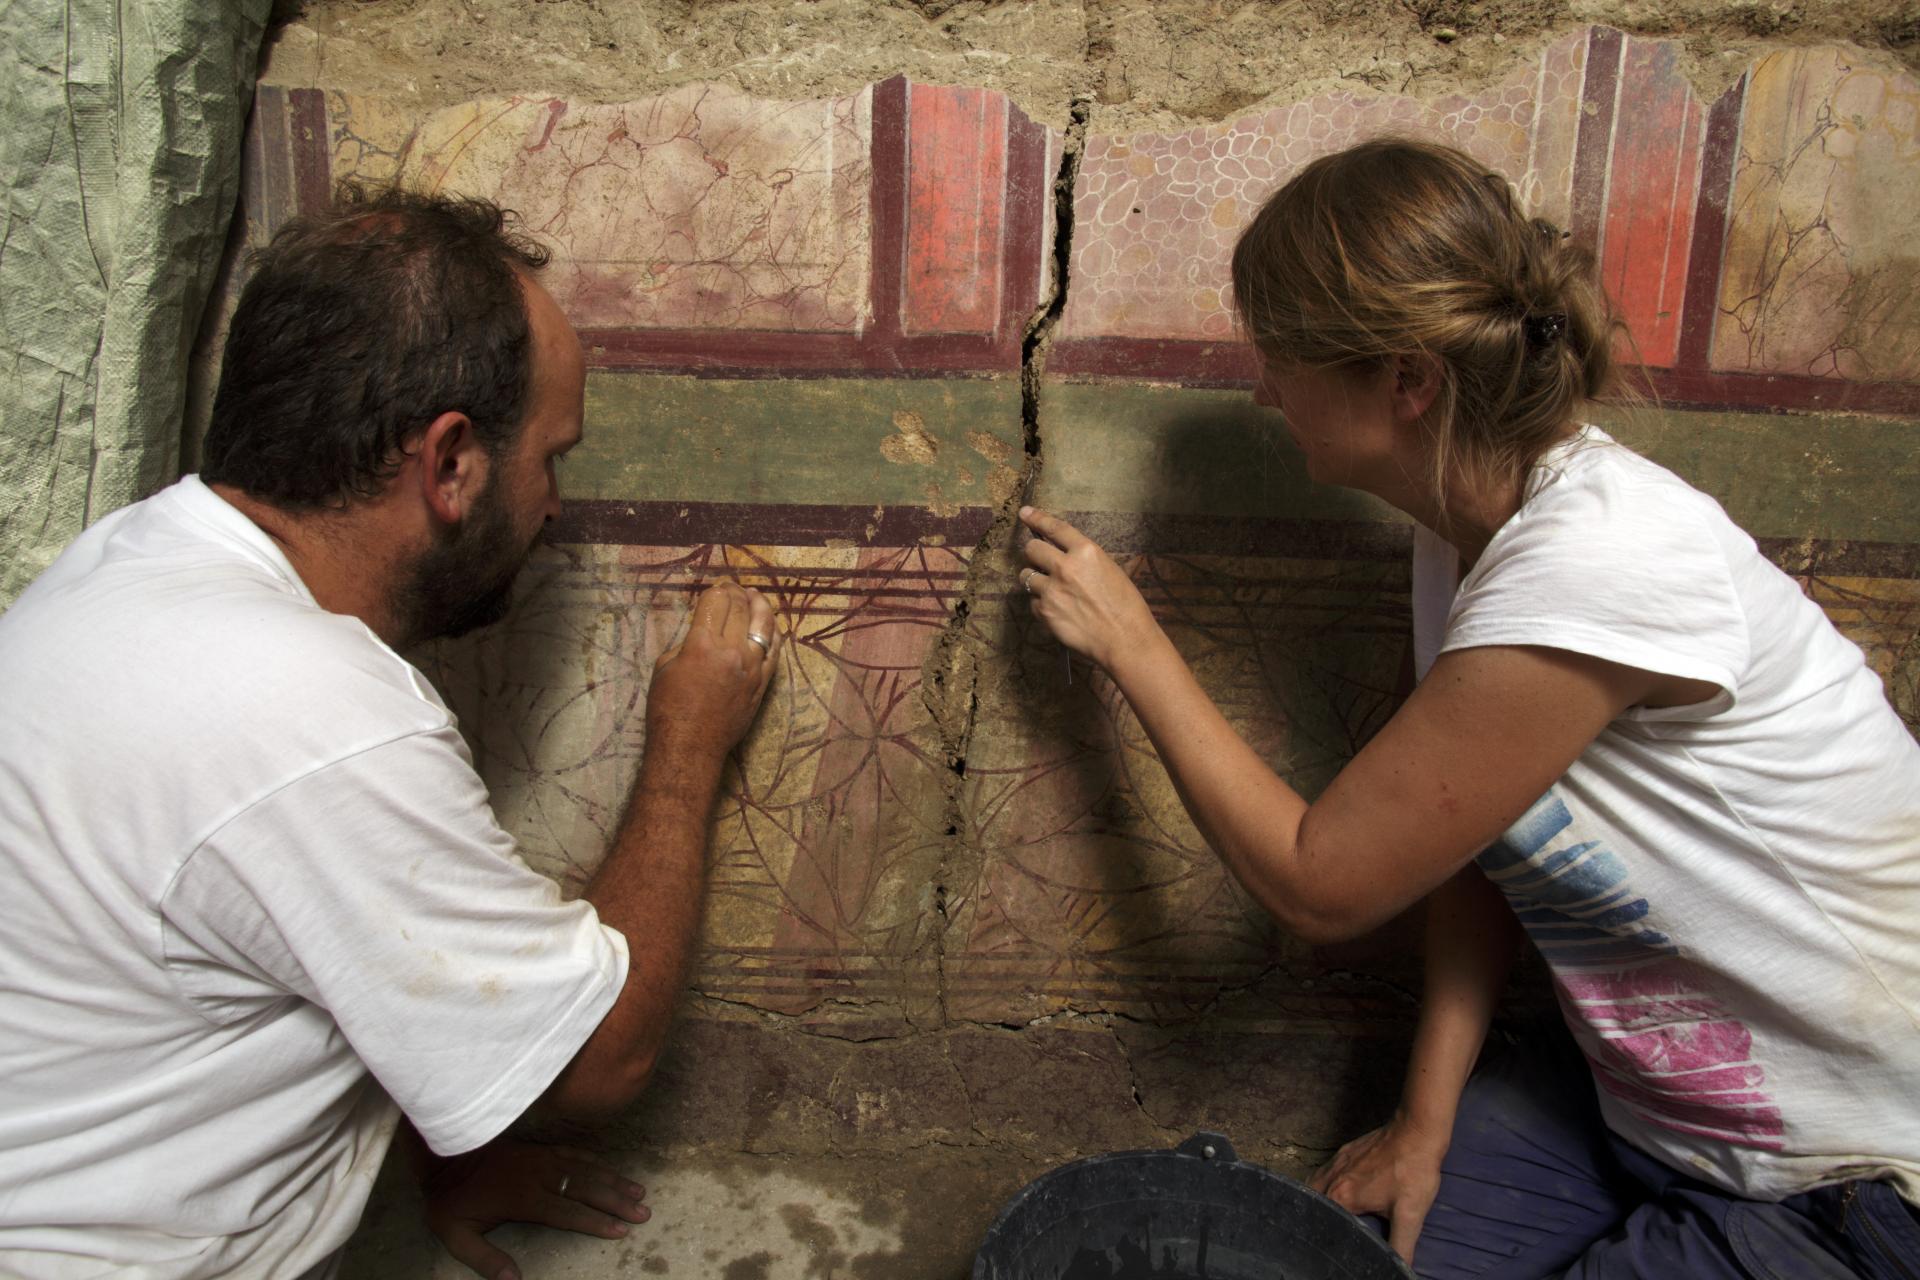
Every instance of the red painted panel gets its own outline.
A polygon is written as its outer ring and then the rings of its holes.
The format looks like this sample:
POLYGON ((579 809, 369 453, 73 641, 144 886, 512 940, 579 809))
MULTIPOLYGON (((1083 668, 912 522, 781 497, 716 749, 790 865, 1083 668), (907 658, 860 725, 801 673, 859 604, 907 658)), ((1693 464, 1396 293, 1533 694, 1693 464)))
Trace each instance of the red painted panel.
POLYGON ((1003 213, 1007 187, 1007 100, 1003 95, 979 89, 915 85, 910 86, 904 328, 907 333, 993 333, 999 320, 1003 253, 1003 213))
MULTIPOLYGON (((1672 367, 1677 357, 1702 156, 1704 114, 1677 66, 1678 42, 1629 40, 1622 69, 1619 110, 1614 127, 1601 267, 1603 280, 1634 337, 1641 362, 1654 367, 1672 367)), ((1633 348, 1622 345, 1621 356, 1631 360, 1633 348)))

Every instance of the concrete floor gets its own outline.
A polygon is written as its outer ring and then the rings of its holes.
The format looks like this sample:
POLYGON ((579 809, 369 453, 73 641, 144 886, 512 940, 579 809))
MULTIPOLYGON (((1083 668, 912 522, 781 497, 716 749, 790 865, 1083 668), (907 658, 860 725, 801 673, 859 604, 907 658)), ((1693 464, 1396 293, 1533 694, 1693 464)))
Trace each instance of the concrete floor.
MULTIPOLYGON (((980 1241, 1002 1208, 1022 1187, 1051 1168, 1088 1154, 1174 1147, 1200 1129, 1226 1134, 1242 1159, 1302 1178, 1346 1138, 1378 1122, 1396 1097, 1406 1044, 1398 1035, 1355 1036, 1352 1028, 1279 1026, 1260 1031, 1169 1030, 1109 1019, 1083 1019, 1070 1028, 960 1026, 862 1042, 771 1024, 685 1018, 642 1103, 588 1143, 647 1190, 653 1217, 619 1242, 520 1227, 501 1228, 492 1238, 517 1260, 526 1279, 674 1275, 725 1280, 964 1280, 980 1241)), ((444 1252, 422 1224, 419 1197, 404 1169, 390 1159, 346 1258, 345 1280, 458 1280, 470 1274, 444 1252)))
MULTIPOLYGON (((674 1156, 636 1152, 609 1154, 608 1161, 647 1187, 653 1218, 619 1242, 519 1226, 502 1227, 490 1238, 516 1259, 526 1280, 646 1276, 716 1277, 720 1280, 839 1280, 847 1278, 954 1280, 970 1275, 973 1252, 1002 1204, 1045 1167, 1043 1162, 1007 1153, 945 1149, 880 1157, 730 1156, 701 1150, 674 1156)), ((421 1223, 419 1198, 404 1174, 389 1167, 348 1252, 342 1280, 464 1280, 473 1274, 446 1254, 421 1223)))

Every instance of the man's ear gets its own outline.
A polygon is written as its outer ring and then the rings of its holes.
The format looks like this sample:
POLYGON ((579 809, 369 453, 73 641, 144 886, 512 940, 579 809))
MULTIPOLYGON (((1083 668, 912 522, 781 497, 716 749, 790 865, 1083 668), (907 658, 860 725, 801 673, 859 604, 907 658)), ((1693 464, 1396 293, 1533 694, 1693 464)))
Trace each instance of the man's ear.
POLYGON ((437 416, 423 431, 413 455, 418 466, 417 481, 423 502, 437 522, 456 526, 470 514, 486 486, 490 460, 466 414, 449 412, 437 416))
POLYGON ((1439 360, 1433 356, 1422 353, 1398 356, 1392 362, 1393 382, 1391 392, 1395 418, 1402 423, 1412 423, 1421 420, 1438 396, 1442 383, 1442 372, 1439 360))

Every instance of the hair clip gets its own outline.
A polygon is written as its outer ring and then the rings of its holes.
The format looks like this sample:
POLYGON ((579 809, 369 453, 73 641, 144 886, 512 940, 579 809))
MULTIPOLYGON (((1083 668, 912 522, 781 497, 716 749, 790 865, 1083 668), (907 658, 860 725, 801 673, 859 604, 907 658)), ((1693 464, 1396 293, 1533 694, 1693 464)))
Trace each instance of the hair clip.
POLYGON ((1529 316, 1524 322, 1526 337, 1529 346, 1538 348, 1547 346, 1556 341, 1565 333, 1567 318, 1563 312, 1529 316))

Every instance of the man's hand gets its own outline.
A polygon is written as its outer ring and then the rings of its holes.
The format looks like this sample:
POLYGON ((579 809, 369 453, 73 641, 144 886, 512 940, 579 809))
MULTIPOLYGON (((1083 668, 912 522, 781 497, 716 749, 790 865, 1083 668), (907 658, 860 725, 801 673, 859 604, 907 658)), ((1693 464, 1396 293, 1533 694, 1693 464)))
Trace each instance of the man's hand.
POLYGON ((1309 1180, 1309 1185, 1353 1213, 1387 1216, 1389 1224, 1389 1244, 1411 1266, 1415 1244, 1440 1187, 1442 1163, 1451 1135, 1434 1136, 1398 1115, 1387 1124, 1346 1144, 1309 1180))
POLYGON ((773 673, 782 640, 771 604, 758 592, 725 579, 702 593, 694 608, 686 637, 657 660, 648 700, 648 740, 671 739, 677 747, 723 755, 739 742, 752 722, 773 673))
POLYGON ((624 1178, 586 1153, 572 1148, 540 1145, 501 1139, 475 1151, 448 1160, 417 1150, 427 1225, 453 1257, 487 1280, 519 1280, 514 1259, 484 1238, 487 1231, 508 1222, 525 1222, 611 1239, 627 1235, 628 1223, 644 1223, 650 1216, 641 1186, 624 1178))

